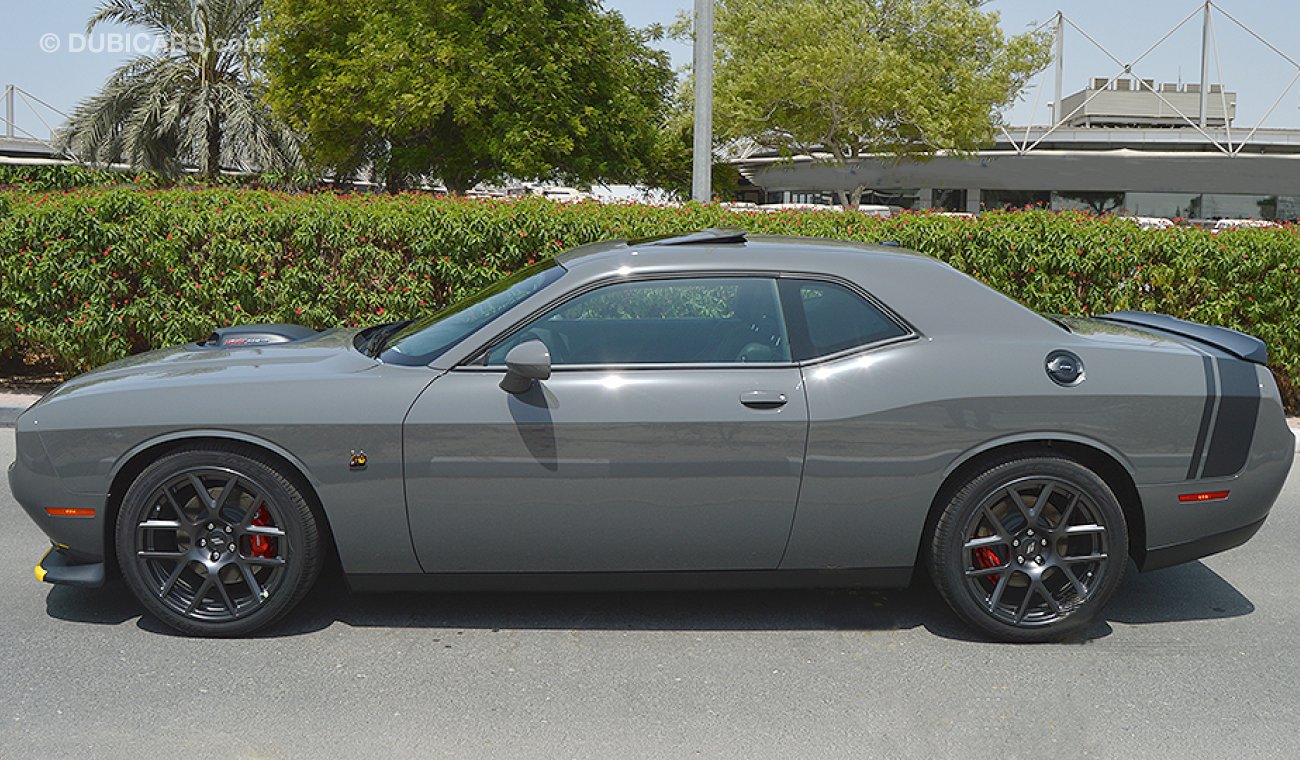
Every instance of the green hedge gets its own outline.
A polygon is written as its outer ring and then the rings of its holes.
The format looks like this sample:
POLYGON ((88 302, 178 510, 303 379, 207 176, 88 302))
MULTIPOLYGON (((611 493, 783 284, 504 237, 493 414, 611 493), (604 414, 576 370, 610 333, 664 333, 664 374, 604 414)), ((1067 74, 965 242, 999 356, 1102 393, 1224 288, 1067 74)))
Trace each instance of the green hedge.
POLYGON ((1079 314, 1136 308, 1237 328, 1267 341, 1277 375, 1294 408, 1294 379, 1300 379, 1300 325, 1296 296, 1300 279, 1300 228, 1230 230, 1217 235, 1191 228, 1144 231, 1122 219, 1042 211, 991 213, 977 219, 909 213, 885 220, 845 212, 736 213, 701 204, 669 209, 630 204, 556 204, 537 198, 508 201, 448 199, 420 195, 344 196, 229 189, 155 190, 100 188, 43 194, 19 189, 0 191, 0 356, 48 361, 65 370, 79 370, 147 348, 193 340, 219 324, 282 321, 318 326, 369 324, 423 314, 526 263, 581 243, 608 238, 646 236, 716 226, 737 226, 755 233, 804 235, 876 242, 888 240, 933 255, 1044 312, 1079 314))
POLYGON ((0 188, 15 189, 31 192, 66 191, 83 188, 131 187, 145 189, 161 189, 179 187, 211 187, 268 189, 296 191, 322 185, 317 178, 307 173, 274 173, 223 175, 216 178, 207 178, 196 175, 186 175, 176 178, 149 172, 133 172, 122 169, 109 169, 67 164, 16 165, 0 165, 0 188))

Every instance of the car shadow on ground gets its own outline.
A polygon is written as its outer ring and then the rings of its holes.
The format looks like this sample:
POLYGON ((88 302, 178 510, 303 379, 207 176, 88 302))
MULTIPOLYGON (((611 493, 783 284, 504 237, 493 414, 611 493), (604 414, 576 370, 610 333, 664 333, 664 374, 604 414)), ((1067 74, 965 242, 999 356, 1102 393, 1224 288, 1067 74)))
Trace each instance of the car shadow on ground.
MULTIPOLYGON (((922 627, 939 637, 972 642, 985 641, 957 620, 928 581, 920 576, 911 588, 885 591, 853 590, 548 593, 420 593, 356 594, 349 591, 340 573, 327 573, 298 608, 256 637, 282 637, 309 634, 339 623, 358 628, 399 628, 520 630, 721 631, 836 630, 893 631, 922 627)), ((1111 635, 1111 622, 1133 625, 1236 617, 1253 613, 1254 605, 1232 585, 1200 561, 1146 574, 1131 570, 1102 619, 1078 638, 1081 643, 1111 635)), ((49 616, 72 622, 119 625, 136 619, 140 628, 162 634, 175 633, 141 611, 137 602, 118 580, 99 590, 53 587, 46 598, 49 616)))

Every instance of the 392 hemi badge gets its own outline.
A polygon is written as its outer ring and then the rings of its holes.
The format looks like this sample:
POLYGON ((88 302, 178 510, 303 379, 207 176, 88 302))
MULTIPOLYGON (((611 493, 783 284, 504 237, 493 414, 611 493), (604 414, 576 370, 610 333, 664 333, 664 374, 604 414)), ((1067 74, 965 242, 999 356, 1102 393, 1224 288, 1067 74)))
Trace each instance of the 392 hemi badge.
POLYGON ((354 470, 360 470, 365 469, 368 461, 366 453, 362 450, 352 450, 350 456, 349 469, 354 470))

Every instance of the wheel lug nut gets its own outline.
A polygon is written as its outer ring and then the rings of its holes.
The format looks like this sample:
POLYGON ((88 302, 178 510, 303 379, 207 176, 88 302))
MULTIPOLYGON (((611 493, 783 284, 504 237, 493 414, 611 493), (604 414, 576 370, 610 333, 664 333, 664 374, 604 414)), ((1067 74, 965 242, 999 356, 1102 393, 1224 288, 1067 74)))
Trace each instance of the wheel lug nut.
POLYGON ((212 552, 211 556, 211 560, 215 562, 219 560, 220 556, 219 552, 212 552))
POLYGON ((206 539, 200 539, 197 544, 201 547, 205 547, 207 542, 206 543, 206 539))
POLYGON ((1044 558, 1041 556, 1037 556, 1036 559, 1037 564, 1042 565, 1044 562, 1044 558))
POLYGON ((1033 536, 1034 534, 1034 532, 1031 528, 1027 533, 1028 536, 1033 536))
POLYGON ((1018 539, 1014 539, 1012 543, 1014 544, 1012 545, 1017 547, 1021 544, 1020 543, 1018 539))
POLYGON ((211 531, 214 527, 213 523, 209 522, 207 525, 207 529, 211 531))
POLYGON ((1017 563, 1019 563, 1023 564, 1024 562, 1024 557, 1022 556, 1017 556, 1017 563))
POLYGON ((236 545, 232 543, 228 547, 228 551, 233 554, 236 550, 236 545))
POLYGON ((224 531, 228 534, 232 532, 232 528, 230 525, 226 525, 224 529, 224 531))

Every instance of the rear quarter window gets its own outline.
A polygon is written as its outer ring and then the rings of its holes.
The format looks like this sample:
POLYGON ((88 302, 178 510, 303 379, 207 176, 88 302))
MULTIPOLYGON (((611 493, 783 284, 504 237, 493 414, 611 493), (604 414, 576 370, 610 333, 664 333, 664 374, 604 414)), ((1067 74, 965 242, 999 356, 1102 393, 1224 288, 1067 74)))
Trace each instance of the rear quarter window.
POLYGON ((792 279, 783 279, 781 283, 783 300, 792 326, 802 327, 800 340, 795 342, 796 358, 802 360, 820 357, 905 336, 911 333, 881 309, 861 295, 842 285, 828 282, 792 279))

